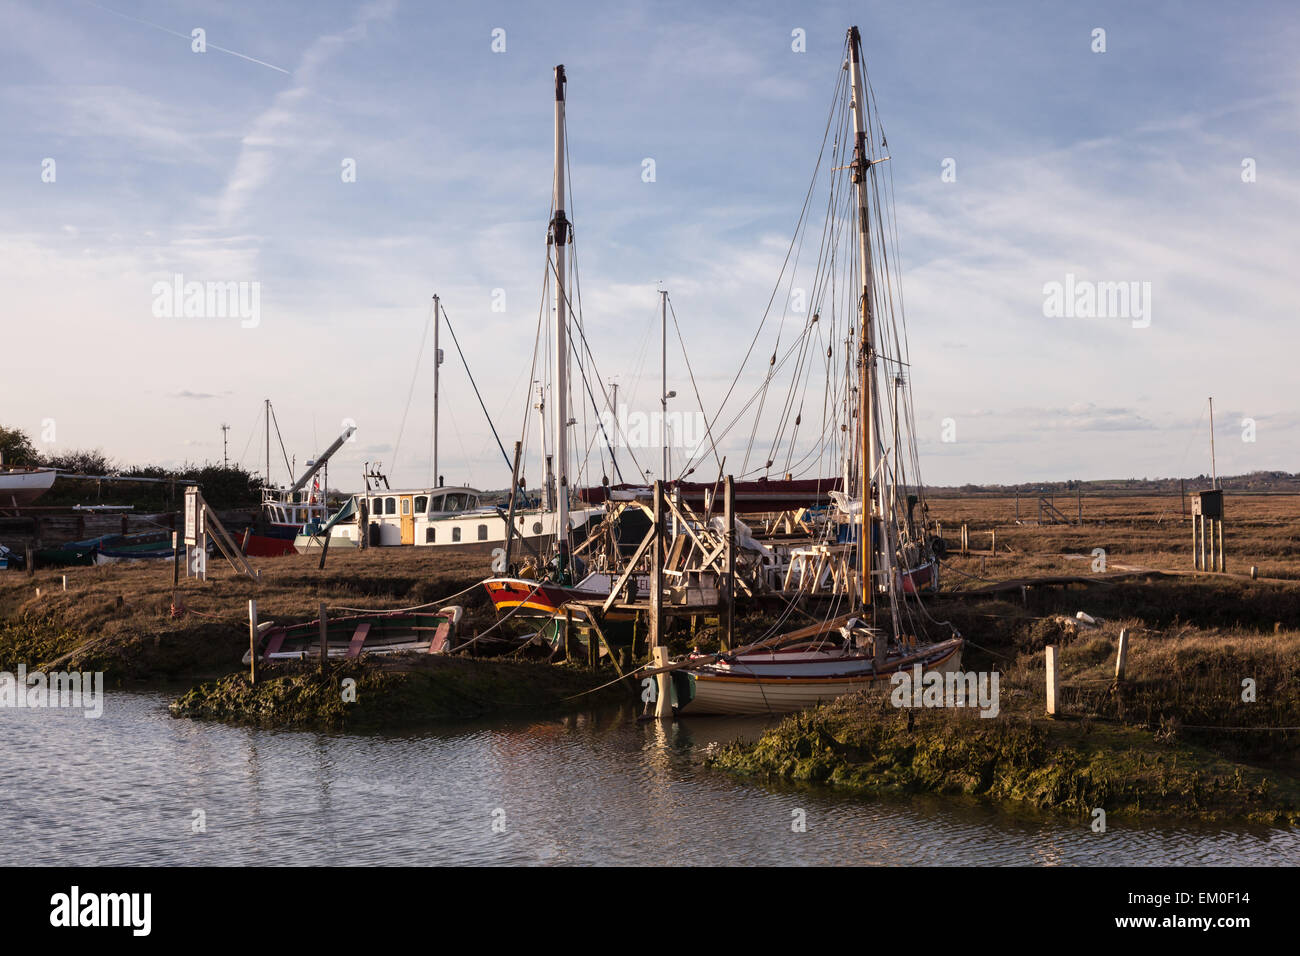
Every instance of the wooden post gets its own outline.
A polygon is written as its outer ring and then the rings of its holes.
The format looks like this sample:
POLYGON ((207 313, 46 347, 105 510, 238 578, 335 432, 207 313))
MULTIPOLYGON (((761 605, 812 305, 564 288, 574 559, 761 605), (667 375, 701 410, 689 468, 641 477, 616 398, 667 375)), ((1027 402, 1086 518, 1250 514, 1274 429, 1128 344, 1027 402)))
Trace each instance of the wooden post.
POLYGON ((1129 639, 1129 633, 1128 629, 1122 629, 1119 636, 1117 658, 1115 676, 1116 680, 1121 681, 1125 679, 1125 673, 1129 639))
POLYGON ((1192 532, 1192 552, 1194 564, 1194 569, 1200 570, 1200 563, 1198 547, 1198 529, 1197 520, 1194 515, 1191 522, 1192 532))
POLYGON ((250 648, 250 683, 256 685, 258 675, 258 649, 257 645, 258 629, 258 616, 257 603, 256 599, 249 599, 248 604, 250 648))
POLYGON ((1018 491, 1015 496, 1015 519, 1017 523, 1019 523, 1020 517, 1020 509, 1018 491))
POLYGON ((1045 646, 1046 682, 1046 709, 1048 716, 1055 716, 1058 711, 1058 673, 1057 646, 1049 644, 1045 646))
POLYGON ((323 668, 326 664, 328 659, 328 636, 327 605, 323 602, 319 602, 319 636, 320 646, 319 651, 320 663, 323 668))
POLYGON ((34 576, 35 566, 35 550, 29 543, 25 549, 25 569, 28 577, 34 576))
POLYGON ((656 481, 654 485, 653 498, 653 533, 651 579, 649 602, 650 645, 652 649, 661 647, 664 643, 663 594, 664 534, 664 491, 662 481, 656 481))
POLYGON ((724 487, 724 519, 726 527, 726 563, 725 586, 723 596, 723 611, 725 618, 721 636, 722 640, 721 647, 725 652, 734 646, 735 565, 735 551, 734 480, 732 475, 726 475, 724 487))
POLYGON ((62 590, 65 591, 67 590, 67 575, 63 573, 62 578, 62 590))
MULTIPOLYGON (((656 719, 672 719, 671 688, 672 673, 661 673, 656 676, 657 689, 655 715, 656 719)), ((662 668, 667 666, 669 662, 668 648, 661 646, 654 646, 652 653, 652 663, 655 668, 662 668)))
POLYGON ((1216 519, 1215 524, 1218 535, 1218 557, 1219 565, 1218 570, 1221 572, 1226 572, 1226 561, 1224 552, 1223 533, 1223 524, 1222 519, 1216 519))
POLYGON ((369 526, 368 516, 369 502, 369 497, 362 495, 359 501, 357 523, 358 521, 358 548, 362 550, 368 548, 369 526))
POLYGON ((564 627, 562 639, 566 662, 574 659, 572 639, 571 614, 566 606, 563 628, 564 627))
POLYGON ((991 533, 991 539, 990 550, 992 555, 996 556, 996 530, 994 529, 991 533))
POLYGON ((515 507, 518 489, 518 478, 522 449, 522 441, 516 441, 514 448, 514 457, 510 490, 510 495, 506 518, 506 527, 504 545, 504 568, 502 573, 508 576, 511 572, 511 556, 513 537, 515 507))
POLYGON ((1080 526, 1083 523, 1082 512, 1081 485, 1077 490, 1077 522, 1080 526))

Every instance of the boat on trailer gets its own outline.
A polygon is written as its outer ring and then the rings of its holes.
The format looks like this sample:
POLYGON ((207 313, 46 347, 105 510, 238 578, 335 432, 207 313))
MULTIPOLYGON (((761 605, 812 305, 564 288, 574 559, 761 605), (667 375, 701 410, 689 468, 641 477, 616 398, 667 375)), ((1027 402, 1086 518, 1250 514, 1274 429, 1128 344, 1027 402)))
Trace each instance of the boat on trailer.
MULTIPOLYGON (((464 610, 457 604, 435 608, 376 612, 328 617, 326 621, 326 648, 329 659, 353 659, 365 654, 385 655, 401 653, 432 654, 444 653, 454 648, 464 610)), ((320 651, 320 620, 315 620, 281 626, 269 621, 259 626, 258 648, 261 660, 269 662, 318 658, 320 651)), ((244 653, 243 662, 248 665, 251 661, 251 650, 244 653)))

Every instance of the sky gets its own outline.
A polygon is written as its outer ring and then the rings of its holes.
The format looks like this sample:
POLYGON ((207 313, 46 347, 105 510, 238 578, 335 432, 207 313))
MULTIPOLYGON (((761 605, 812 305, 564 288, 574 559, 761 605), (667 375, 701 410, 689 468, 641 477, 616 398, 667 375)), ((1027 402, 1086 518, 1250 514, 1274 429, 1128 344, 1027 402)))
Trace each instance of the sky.
MULTIPOLYGON (((120 464, 221 462, 226 423, 231 461, 264 468, 263 399, 271 399, 287 451, 299 468, 352 421, 358 432, 331 462, 331 486, 358 487, 364 462, 381 462, 395 487, 429 483, 432 424, 431 342, 420 343, 437 292, 507 449, 526 420, 551 190, 553 65, 564 63, 583 325, 601 376, 634 411, 658 404, 659 287, 669 290, 704 407, 716 409, 773 292, 820 146, 848 26, 856 23, 890 149, 922 475, 931 485, 1194 475, 1210 471, 1207 398, 1213 395, 1218 473, 1300 469, 1296 311, 1300 239, 1300 11, 1291 3, 750 3, 419 3, 408 0, 267 3, 0 1, 0 315, 0 424, 25 430, 44 452, 99 447, 120 464), (257 317, 169 315, 157 289, 176 277, 257 288, 257 317), (1135 318, 1052 313, 1047 289, 1068 283, 1138 283, 1146 313, 1135 318)), ((510 474, 444 328, 438 468, 448 482, 503 488, 510 474)), ((694 392, 679 351, 669 356, 669 386, 685 401, 694 392)), ((288 476, 276 445, 272 478, 288 476)), ((737 434, 727 460, 744 454, 737 434)))

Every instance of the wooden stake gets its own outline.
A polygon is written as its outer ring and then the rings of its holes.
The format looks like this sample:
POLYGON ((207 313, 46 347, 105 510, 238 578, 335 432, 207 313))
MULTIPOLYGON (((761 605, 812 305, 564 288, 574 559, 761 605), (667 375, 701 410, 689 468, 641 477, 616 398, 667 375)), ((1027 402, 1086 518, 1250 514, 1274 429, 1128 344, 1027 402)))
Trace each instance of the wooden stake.
POLYGON ((1046 709, 1048 716, 1055 716, 1058 711, 1058 672, 1057 649, 1056 645, 1046 645, 1045 650, 1046 678, 1046 709))
POLYGON ((250 683, 256 685, 258 677, 258 649, 257 645, 258 629, 258 614, 257 603, 256 599, 249 599, 248 604, 250 648, 250 683))
POLYGON ((664 629, 663 606, 664 519, 664 498, 662 481, 656 481, 654 485, 653 502, 653 535, 650 599, 650 635, 649 644, 652 649, 663 646, 664 629))
POLYGON ((722 651, 730 650, 734 645, 735 568, 734 491, 734 476, 726 475, 724 487, 724 519, 726 526, 726 563, 725 586, 723 597, 723 612, 725 620, 722 630, 722 651))
POLYGON ((522 441, 515 441, 514 456, 509 500, 506 518, 506 529, 504 545, 504 565, 503 574, 510 575, 511 571, 511 556, 514 531, 514 520, 516 501, 518 490, 519 473, 522 449, 522 441))
POLYGON ((1129 633, 1128 629, 1122 629, 1119 636, 1117 658, 1115 676, 1116 680, 1121 681, 1125 679, 1125 672, 1129 638, 1129 633))
MULTIPOLYGON (((666 672, 656 675, 657 689, 655 715, 656 719, 672 719, 673 715, 671 701, 671 673, 666 672)), ((666 647, 656 646, 652 652, 652 663, 655 668, 665 668, 669 662, 669 655, 666 647)))
POLYGON ((319 602, 319 636, 320 646, 319 651, 320 663, 323 668, 326 664, 328 659, 328 638, 327 605, 323 602, 319 602))

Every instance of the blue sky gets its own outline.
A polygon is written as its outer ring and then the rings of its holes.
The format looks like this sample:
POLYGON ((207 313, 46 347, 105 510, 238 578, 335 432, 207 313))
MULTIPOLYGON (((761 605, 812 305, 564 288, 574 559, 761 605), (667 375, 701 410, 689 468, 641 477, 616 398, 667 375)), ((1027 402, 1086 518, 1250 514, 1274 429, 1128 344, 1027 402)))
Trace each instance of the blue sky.
MULTIPOLYGON (((99 446, 124 463, 220 460, 222 421, 230 424, 231 457, 260 468, 259 403, 271 397, 289 450, 301 463, 353 418, 359 433, 334 462, 332 484, 350 487, 364 460, 385 460, 400 485, 428 481, 431 381, 426 368, 415 380, 400 448, 394 450, 431 294, 439 292, 506 443, 520 430, 541 282, 550 192, 552 66, 565 63, 585 327, 605 379, 617 378, 632 406, 649 409, 656 392, 657 283, 669 288, 707 407, 723 393, 772 291, 817 154, 847 25, 857 23, 891 150, 923 474, 931 484, 1193 474, 1208 470, 1204 398, 1214 394, 1220 472, 1300 468, 1295 363, 1300 180, 1297 175, 1300 18, 1291 4, 846 3, 741 5, 738 12, 697 4, 222 3, 55 0, 0 3, 0 225, 5 394, 0 421, 39 437, 52 419, 55 449, 99 446), (1151 323, 1045 317, 1043 286, 1069 274, 1088 280, 1151 282, 1151 323), (154 316, 153 284, 178 272, 193 280, 260 282, 261 323, 154 316), (191 52, 193 28, 206 30, 207 53, 191 52), (492 289, 506 289, 506 311, 492 312, 492 289), (791 51, 793 29, 806 31, 806 53, 791 51), (1093 29, 1106 30, 1106 52, 1091 51, 1093 29), (491 51, 493 29, 505 29, 506 52, 491 51), (656 182, 641 181, 645 157, 656 160, 656 182), (956 181, 941 181, 943 159, 956 160, 956 181), (340 178, 344 158, 356 160, 356 182, 340 178), (956 442, 941 441, 942 420, 955 421, 956 442), (42 182, 44 159, 56 160, 56 181, 42 182), (1255 160, 1256 181, 1242 182, 1244 159, 1255 160)), ((500 488, 508 476, 446 338, 441 469, 449 481, 500 488)), ((685 397, 690 386, 678 364, 668 383, 685 397)))

